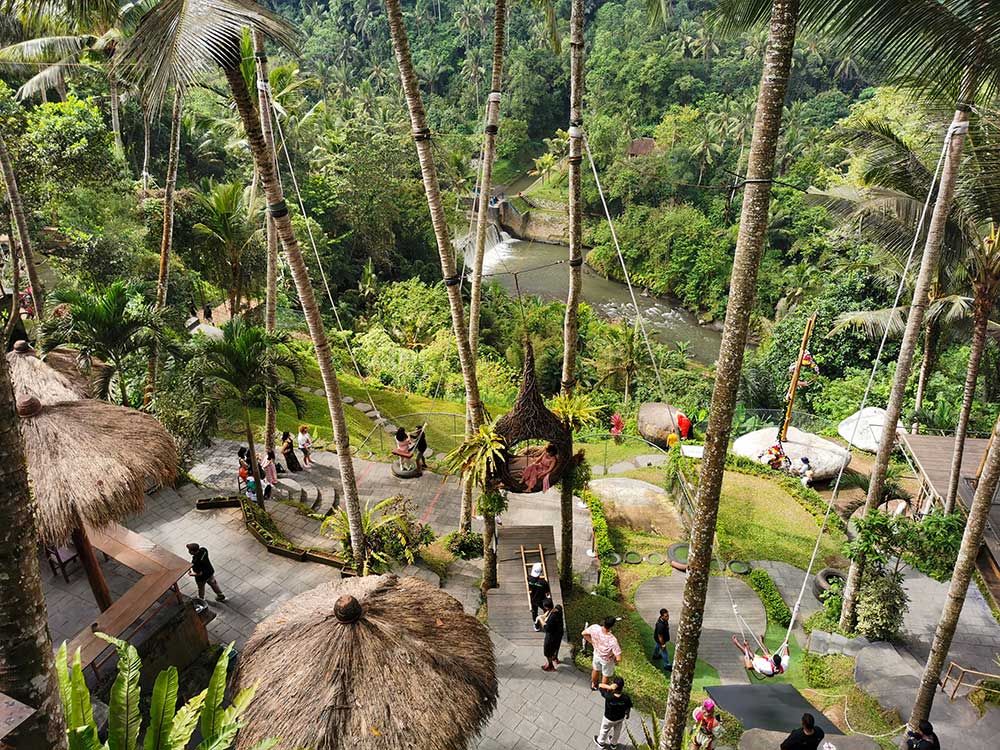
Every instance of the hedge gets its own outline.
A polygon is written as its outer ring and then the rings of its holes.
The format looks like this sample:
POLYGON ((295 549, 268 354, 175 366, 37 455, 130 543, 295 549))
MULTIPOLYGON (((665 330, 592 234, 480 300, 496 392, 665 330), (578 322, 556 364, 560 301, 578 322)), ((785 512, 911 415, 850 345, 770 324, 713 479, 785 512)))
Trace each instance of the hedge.
POLYGON ((791 621, 791 611, 782 598, 776 586, 767 571, 756 567, 749 575, 748 582, 751 588, 759 595, 764 606, 768 621, 787 628, 791 621))
POLYGON ((581 490, 580 495, 589 507, 595 540, 595 549, 600 561, 599 581, 593 593, 617 601, 620 597, 620 592, 617 585, 617 570, 606 562, 610 554, 615 551, 610 539, 607 522, 601 499, 587 489, 581 490))

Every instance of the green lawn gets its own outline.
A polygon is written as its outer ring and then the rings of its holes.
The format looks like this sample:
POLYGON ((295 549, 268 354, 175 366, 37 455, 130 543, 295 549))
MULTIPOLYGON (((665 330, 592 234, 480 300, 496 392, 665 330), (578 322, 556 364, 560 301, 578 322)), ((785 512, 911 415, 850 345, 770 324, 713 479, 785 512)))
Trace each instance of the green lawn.
POLYGON ((568 192, 568 172, 554 170, 552 174, 545 179, 544 183, 540 180, 536 181, 526 193, 524 194, 530 198, 534 198, 562 203, 566 203, 568 192))

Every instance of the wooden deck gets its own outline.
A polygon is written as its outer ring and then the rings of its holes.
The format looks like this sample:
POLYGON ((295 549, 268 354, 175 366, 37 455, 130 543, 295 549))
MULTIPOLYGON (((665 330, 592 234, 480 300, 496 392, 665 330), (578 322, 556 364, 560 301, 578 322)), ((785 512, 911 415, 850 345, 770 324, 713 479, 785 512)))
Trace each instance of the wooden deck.
POLYGON ((113 524, 101 530, 86 528, 92 545, 127 567, 141 574, 142 578, 107 610, 101 613, 93 624, 79 633, 67 647, 71 655, 79 648, 83 667, 94 664, 95 671, 100 667, 95 662, 103 652, 111 648, 107 642, 97 637, 95 631, 119 637, 127 637, 127 631, 140 620, 144 621, 148 612, 158 605, 164 594, 173 590, 179 604, 180 596, 175 584, 191 567, 188 561, 155 544, 144 537, 116 524, 113 524))
POLYGON ((558 574, 558 566, 552 526, 501 526, 499 532, 499 539, 497 556, 498 574, 498 588, 488 592, 489 627, 513 643, 520 646, 537 646, 541 654, 542 636, 533 630, 520 547, 537 549, 541 544, 553 602, 557 604, 563 604, 558 574))

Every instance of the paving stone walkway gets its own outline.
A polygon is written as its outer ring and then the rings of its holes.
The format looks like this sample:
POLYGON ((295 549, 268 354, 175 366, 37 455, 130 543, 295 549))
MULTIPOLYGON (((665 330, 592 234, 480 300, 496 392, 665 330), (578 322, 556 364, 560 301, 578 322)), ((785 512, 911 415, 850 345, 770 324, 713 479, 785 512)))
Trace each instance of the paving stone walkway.
MULTIPOLYGON (((738 652, 731 643, 731 636, 739 631, 726 589, 726 583, 721 576, 711 576, 709 584, 701 636, 699 642, 699 658, 712 666, 718 671, 721 684, 750 683, 738 652)), ((636 591, 635 600, 636 608, 647 622, 654 623, 662 607, 668 608, 674 623, 680 619, 686 576, 680 572, 669 576, 654 577, 643 582, 636 591)), ((757 594, 741 580, 729 576, 729 588, 742 616, 758 635, 765 633, 767 622, 764 608, 757 594)))
MULTIPOLYGON (((760 568, 768 572, 787 606, 791 609, 799 595, 806 575, 805 571, 788 563, 776 561, 763 561, 757 560, 750 563, 754 568, 760 568)), ((811 581, 806 581, 806 589, 801 600, 799 615, 791 630, 801 646, 805 646, 808 640, 802 622, 823 608, 822 605, 813 593, 811 581)))

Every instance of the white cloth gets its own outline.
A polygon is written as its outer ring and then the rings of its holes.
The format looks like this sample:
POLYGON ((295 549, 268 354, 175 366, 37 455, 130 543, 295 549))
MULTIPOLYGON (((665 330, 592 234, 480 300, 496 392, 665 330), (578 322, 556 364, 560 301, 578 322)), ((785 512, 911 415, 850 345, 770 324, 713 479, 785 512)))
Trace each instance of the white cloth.
POLYGON ((624 723, 624 719, 616 721, 612 721, 602 716, 601 726, 596 740, 602 745, 617 745, 619 741, 624 723))
POLYGON ((616 663, 613 659, 604 660, 595 654, 592 663, 592 670, 599 672, 605 677, 613 676, 615 671, 616 663))
POLYGON ((308 433, 302 433, 300 432, 297 439, 300 450, 307 448, 311 446, 311 440, 308 433))
POLYGON ((762 675, 769 676, 773 676, 776 672, 775 668, 771 660, 758 655, 754 655, 752 662, 754 671, 762 675))

